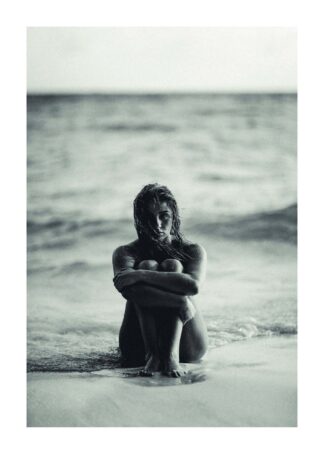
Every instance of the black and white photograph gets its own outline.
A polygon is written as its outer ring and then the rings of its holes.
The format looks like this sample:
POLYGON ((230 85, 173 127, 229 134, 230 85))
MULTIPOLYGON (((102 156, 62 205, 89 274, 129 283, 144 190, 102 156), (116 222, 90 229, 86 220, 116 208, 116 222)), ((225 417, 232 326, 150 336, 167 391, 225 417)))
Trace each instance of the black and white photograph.
POLYGON ((53 27, 29 26, 27 32, 27 427, 297 427, 297 28, 290 27, 53 27))

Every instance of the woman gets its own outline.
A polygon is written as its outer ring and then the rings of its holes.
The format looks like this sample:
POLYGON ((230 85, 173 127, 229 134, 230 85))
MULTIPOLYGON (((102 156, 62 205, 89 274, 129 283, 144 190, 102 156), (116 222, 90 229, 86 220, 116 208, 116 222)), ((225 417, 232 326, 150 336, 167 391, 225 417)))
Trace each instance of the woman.
POLYGON ((178 362, 193 362, 201 359, 207 350, 207 332, 196 302, 196 297, 206 273, 206 252, 200 245, 191 243, 184 239, 180 231, 180 219, 175 198, 167 187, 157 184, 149 184, 144 187, 134 200, 134 218, 138 239, 126 245, 118 247, 113 253, 114 285, 127 301, 124 317, 119 336, 119 343, 124 365, 128 367, 145 366, 140 374, 151 376, 160 369, 167 376, 179 377, 185 373, 178 362))

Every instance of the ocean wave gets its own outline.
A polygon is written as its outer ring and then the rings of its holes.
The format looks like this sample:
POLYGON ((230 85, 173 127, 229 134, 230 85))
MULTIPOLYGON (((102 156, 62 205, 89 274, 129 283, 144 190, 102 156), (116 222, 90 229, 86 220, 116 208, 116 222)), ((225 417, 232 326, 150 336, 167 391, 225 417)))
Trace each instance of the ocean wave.
POLYGON ((262 240, 285 241, 295 243, 297 242, 297 204, 294 204, 279 210, 257 213, 232 219, 222 222, 210 222, 197 224, 189 230, 196 231, 203 234, 223 237, 241 240, 262 240))
MULTIPOLYGON (((284 239, 296 241, 297 233, 297 204, 294 204, 279 210, 257 213, 245 216, 237 217, 218 222, 211 222, 207 221, 203 223, 193 225, 189 229, 193 231, 198 231, 201 233, 233 237, 237 236, 239 239, 246 238, 260 239, 264 238, 275 239, 284 239)), ((132 227, 133 223, 132 219, 120 219, 116 220, 98 219, 89 220, 85 219, 78 220, 55 217, 44 222, 36 221, 31 219, 27 221, 27 231, 28 235, 38 234, 44 232, 52 232, 54 236, 58 236, 68 233, 82 232, 89 236, 104 235, 117 232, 124 228, 128 230, 132 227)))
MULTIPOLYGON (((245 216, 237 217, 218 222, 212 222, 208 221, 193 225, 187 229, 190 234, 198 233, 215 238, 220 237, 239 240, 262 240, 281 241, 293 243, 297 243, 297 205, 295 204, 279 210, 257 213, 245 216)), ((28 247, 29 251, 44 249, 64 249, 73 246, 80 237, 92 238, 101 236, 131 234, 133 227, 133 219, 121 219, 117 220, 97 219, 93 220, 81 219, 69 219, 55 217, 42 222, 30 219, 27 221, 28 247)))
POLYGON ((292 335, 297 335, 297 326, 294 324, 288 324, 284 322, 266 323, 259 322, 252 318, 250 320, 234 322, 232 322, 227 326, 222 322, 210 321, 207 325, 211 346, 218 347, 230 343, 244 340, 256 337, 283 336, 292 335))
MULTIPOLYGON (((49 333, 44 336, 35 334, 29 343, 33 345, 33 354, 27 359, 27 372, 90 372, 105 369, 112 369, 122 367, 121 355, 116 340, 107 339, 107 351, 103 351, 105 345, 98 340, 100 350, 94 350, 87 347, 87 336, 92 335, 101 331, 102 335, 107 331, 107 324, 98 325, 94 323, 90 325, 62 328, 54 335, 50 336, 51 342, 55 341, 51 338, 54 336, 57 342, 64 337, 65 342, 64 347, 60 344, 51 346, 51 354, 49 351, 45 355, 41 350, 48 339, 49 333), (64 348, 65 353, 58 354, 57 350, 64 348), (75 338, 81 337, 84 340, 80 344, 75 338), (73 351, 74 347, 78 349, 73 353, 66 353, 69 350, 73 351), (69 342, 66 337, 70 338, 71 344, 69 348, 69 342)), ((297 335, 297 328, 295 324, 282 322, 266 323, 259 322, 252 317, 246 320, 236 321, 217 320, 219 321, 207 321, 208 334, 209 338, 209 348, 218 348, 231 343, 258 337, 283 336, 297 335)), ((118 331, 118 327, 114 334, 114 337, 118 331)))
POLYGON ((27 372, 90 372, 105 369, 113 369, 121 366, 121 355, 118 347, 111 347, 107 353, 99 352, 93 352, 85 354, 73 355, 61 354, 63 355, 55 355, 34 359, 29 359, 27 362, 27 372))
POLYGON ((56 274, 63 274, 65 275, 71 273, 73 274, 77 271, 91 271, 100 269, 109 266, 107 263, 92 263, 85 261, 73 261, 75 262, 68 263, 56 268, 56 274))
POLYGON ((136 132, 158 132, 167 133, 172 132, 176 130, 175 126, 170 124, 148 123, 129 124, 123 123, 117 123, 115 124, 95 125, 91 127, 94 128, 99 129, 103 131, 108 131, 121 133, 136 132))
POLYGON ((32 244, 28 240, 28 251, 31 252, 46 249, 57 249, 61 250, 70 248, 71 246, 75 244, 75 239, 72 238, 60 239, 55 238, 48 241, 32 244))
POLYGON ((86 220, 75 220, 55 217, 44 222, 29 220, 27 222, 27 233, 31 235, 37 233, 47 231, 51 231, 58 234, 63 233, 67 233, 85 230, 89 235, 97 235, 101 233, 109 233, 115 230, 119 230, 121 226, 129 224, 130 221, 121 219, 117 221, 112 221, 104 219, 86 220))
POLYGON ((54 276, 63 275, 67 275, 77 273, 88 272, 92 272, 97 271, 101 269, 109 269, 111 265, 110 263, 93 263, 86 261, 72 261, 74 262, 66 263, 61 265, 51 266, 46 265, 33 267, 27 266, 27 274, 29 275, 41 273, 49 273, 54 276))
POLYGON ((43 265, 45 266, 32 267, 28 267, 27 265, 27 273, 28 275, 41 273, 52 272, 56 270, 57 269, 56 266, 47 266, 43 265))
POLYGON ((89 220, 79 219, 71 219, 54 217, 45 221, 41 221, 29 219, 27 222, 27 228, 28 250, 30 252, 45 249, 66 249, 75 245, 83 237, 90 238, 117 234, 122 235, 124 231, 128 232, 132 226, 131 220, 122 220, 114 221, 103 219, 89 220))

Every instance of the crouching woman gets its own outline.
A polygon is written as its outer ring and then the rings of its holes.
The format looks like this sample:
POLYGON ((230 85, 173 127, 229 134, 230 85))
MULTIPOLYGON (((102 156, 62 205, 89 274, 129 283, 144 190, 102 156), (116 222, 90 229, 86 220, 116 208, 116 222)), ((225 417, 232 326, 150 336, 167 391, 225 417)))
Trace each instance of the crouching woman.
POLYGON ((113 253, 114 283, 115 287, 127 301, 124 316, 119 335, 119 343, 124 367, 138 367, 143 365, 142 375, 150 376, 159 371, 168 376, 179 377, 185 373, 184 369, 180 366, 180 362, 196 362, 206 354, 208 344, 207 331, 197 303, 197 295, 206 274, 206 252, 201 246, 184 239, 180 231, 180 219, 176 201, 168 187, 156 184, 149 184, 144 187, 134 200, 134 218, 138 239, 126 245, 118 247, 113 253))

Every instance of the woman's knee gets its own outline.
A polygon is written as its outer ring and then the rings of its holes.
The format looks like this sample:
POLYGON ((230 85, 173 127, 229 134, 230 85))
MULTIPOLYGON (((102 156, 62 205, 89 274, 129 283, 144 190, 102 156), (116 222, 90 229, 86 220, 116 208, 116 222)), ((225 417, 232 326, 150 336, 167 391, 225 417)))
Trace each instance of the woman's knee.
POLYGON ((160 267, 162 271, 180 272, 180 274, 183 270, 183 267, 180 261, 176 259, 167 259, 162 262, 160 267))
POLYGON ((208 342, 207 342, 202 339, 199 343, 198 341, 195 345, 189 346, 191 347, 181 345, 180 348, 180 361, 190 363, 199 361, 204 358, 208 350, 208 342))
POLYGON ((138 266, 138 269, 147 270, 157 271, 158 269, 158 262, 157 262, 154 260, 144 260, 140 262, 138 266))

